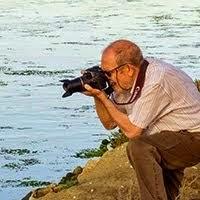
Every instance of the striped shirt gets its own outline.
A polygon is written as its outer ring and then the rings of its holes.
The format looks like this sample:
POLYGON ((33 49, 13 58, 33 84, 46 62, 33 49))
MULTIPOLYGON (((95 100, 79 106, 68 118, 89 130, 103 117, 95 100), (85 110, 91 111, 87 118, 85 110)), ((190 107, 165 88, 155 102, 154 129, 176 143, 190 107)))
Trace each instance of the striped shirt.
MULTIPOLYGON (((144 133, 149 135, 157 133, 166 130, 172 131, 187 130, 191 132, 200 132, 200 94, 191 78, 179 69, 163 61, 157 59, 151 58, 145 58, 149 63, 147 68, 145 80, 144 85, 141 91, 141 96, 132 103, 127 105, 121 105, 123 106, 116 105, 117 108, 128 115, 129 120, 136 126, 144 129, 144 133)), ((114 98, 119 102, 127 102, 131 95, 131 91, 127 93, 119 96, 114 98)))

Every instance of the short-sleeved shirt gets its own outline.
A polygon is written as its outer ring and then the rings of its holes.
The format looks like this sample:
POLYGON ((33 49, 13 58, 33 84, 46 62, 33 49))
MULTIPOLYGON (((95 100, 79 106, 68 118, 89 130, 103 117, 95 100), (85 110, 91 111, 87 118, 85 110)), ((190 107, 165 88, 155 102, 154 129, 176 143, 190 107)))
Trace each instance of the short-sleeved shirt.
MULTIPOLYGON (((145 80, 143 88, 142 88, 140 97, 130 104, 126 105, 116 105, 117 108, 128 115, 129 120, 135 125, 143 129, 145 134, 154 134, 166 130, 172 131, 187 130, 191 132, 200 132, 200 93, 197 88, 193 81, 186 73, 179 69, 163 61, 153 58, 145 58, 149 63, 147 68, 145 80)), ((131 91, 117 97, 114 94, 115 100, 120 101, 127 102, 131 95, 131 91)))

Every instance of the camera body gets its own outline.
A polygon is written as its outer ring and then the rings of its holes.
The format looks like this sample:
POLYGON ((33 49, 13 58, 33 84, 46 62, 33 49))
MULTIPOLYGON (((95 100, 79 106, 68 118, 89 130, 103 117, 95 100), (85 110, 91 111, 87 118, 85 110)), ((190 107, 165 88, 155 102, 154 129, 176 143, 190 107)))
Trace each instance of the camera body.
POLYGON ((61 80, 62 83, 63 81, 63 88, 66 92, 64 93, 62 97, 66 97, 70 96, 74 93, 79 92, 83 92, 87 90, 84 87, 85 84, 87 84, 94 88, 101 90, 103 90, 106 94, 110 95, 113 91, 112 87, 110 86, 108 78, 106 76, 99 66, 94 66, 90 68, 89 68, 84 71, 83 75, 74 79, 70 80, 69 79, 61 80))

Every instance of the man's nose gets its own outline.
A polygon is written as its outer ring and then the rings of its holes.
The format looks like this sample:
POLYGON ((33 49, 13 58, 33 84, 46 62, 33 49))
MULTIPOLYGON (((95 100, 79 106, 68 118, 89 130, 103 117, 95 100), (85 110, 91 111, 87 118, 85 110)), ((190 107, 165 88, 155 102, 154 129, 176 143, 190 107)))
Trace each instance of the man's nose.
POLYGON ((116 83, 116 79, 113 75, 109 77, 108 76, 108 80, 110 84, 112 84, 116 83))

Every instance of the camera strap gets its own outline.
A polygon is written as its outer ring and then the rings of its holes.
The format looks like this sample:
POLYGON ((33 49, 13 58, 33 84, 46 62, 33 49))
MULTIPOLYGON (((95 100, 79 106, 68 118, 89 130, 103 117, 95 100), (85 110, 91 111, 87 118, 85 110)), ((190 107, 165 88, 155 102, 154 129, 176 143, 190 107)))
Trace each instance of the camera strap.
POLYGON ((140 97, 142 88, 143 88, 145 80, 145 78, 147 67, 149 64, 150 63, 146 60, 145 59, 140 68, 140 69, 135 85, 131 96, 129 100, 127 101, 129 102, 123 103, 118 103, 114 98, 113 93, 112 96, 112 100, 113 100, 115 104, 120 105, 125 105, 133 103, 134 101, 140 97))

